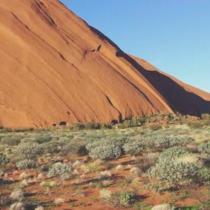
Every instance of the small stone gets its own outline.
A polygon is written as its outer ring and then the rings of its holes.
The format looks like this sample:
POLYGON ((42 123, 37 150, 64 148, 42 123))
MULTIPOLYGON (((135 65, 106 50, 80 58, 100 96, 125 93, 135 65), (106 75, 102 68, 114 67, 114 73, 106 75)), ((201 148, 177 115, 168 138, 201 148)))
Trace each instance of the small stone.
POLYGON ((77 169, 76 168, 73 172, 73 175, 79 175, 79 173, 77 169))
POLYGON ((21 189, 17 189, 15 190, 10 194, 10 198, 15 201, 22 201, 24 198, 24 193, 21 189))
POLYGON ((115 169, 116 171, 120 171, 124 169, 124 166, 122 165, 117 165, 115 169))
POLYGON ((152 208, 151 210, 175 210, 175 207, 170 204, 160 204, 162 205, 157 205, 152 208))
POLYGON ((40 180, 44 179, 44 175, 41 173, 39 173, 37 177, 38 180, 40 180))
POLYGON ((130 169, 130 173, 135 176, 140 176, 142 173, 141 169, 137 167, 133 167, 130 169))
POLYGON ((56 205, 60 205, 64 203, 65 202, 63 198, 56 198, 54 201, 55 206, 56 205))
POLYGON ((29 184, 27 180, 25 179, 21 181, 20 186, 22 188, 27 187, 29 184))
POLYGON ((81 166, 82 164, 82 162, 78 160, 76 160, 72 165, 73 168, 76 168, 81 166))
POLYGON ((39 206, 34 209, 36 210, 44 210, 44 207, 40 206, 39 206))
POLYGON ((113 184, 115 182, 112 180, 106 180, 102 181, 102 183, 103 187, 107 187, 113 184))
POLYGON ((109 171, 108 170, 100 172, 99 178, 103 179, 112 177, 112 173, 109 171))
POLYGON ((16 202, 18 203, 13 203, 10 207, 9 209, 12 210, 25 210, 25 207, 23 203, 21 202, 16 202))
POLYGON ((19 177, 20 180, 26 179, 30 177, 30 175, 25 172, 24 172, 20 174, 19 177))

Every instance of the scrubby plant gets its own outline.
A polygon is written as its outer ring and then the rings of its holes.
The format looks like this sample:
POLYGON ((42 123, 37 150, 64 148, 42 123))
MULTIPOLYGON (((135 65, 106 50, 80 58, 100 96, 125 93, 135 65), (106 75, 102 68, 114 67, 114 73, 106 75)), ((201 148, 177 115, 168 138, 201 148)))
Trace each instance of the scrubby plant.
POLYGON ((37 166, 36 161, 28 159, 23 160, 19 161, 16 163, 16 167, 19 169, 30 169, 38 167, 37 166))
POLYGON ((159 134, 152 134, 154 135, 147 137, 150 139, 149 142, 149 146, 155 146, 157 148, 167 148, 179 145, 179 146, 188 144, 189 143, 193 141, 194 140, 190 137, 182 135, 177 135, 159 134))
POLYGON ((76 140, 72 141, 66 145, 64 146, 63 151, 64 154, 75 155, 83 156, 88 154, 88 152, 86 148, 86 144, 83 140, 79 139, 74 139, 76 140))
POLYGON ((198 171, 198 175, 199 179, 202 183, 206 183, 210 184, 210 168, 205 167, 203 168, 198 171))
POLYGON ((47 143, 42 144, 42 148, 44 152, 44 153, 48 153, 53 154, 61 152, 63 147, 63 144, 56 141, 52 141, 47 143))
POLYGON ((100 195, 100 199, 107 201, 109 201, 110 200, 112 196, 112 192, 109 190, 105 189, 101 189, 99 193, 100 195))
POLYGON ((37 136, 35 136, 35 141, 40 144, 45 143, 46 143, 52 140, 52 136, 49 134, 41 134, 37 136))
POLYGON ((89 156, 94 159, 108 160, 115 159, 119 158, 121 156, 122 152, 122 151, 121 147, 114 144, 109 144, 111 145, 102 146, 104 145, 95 148, 90 151, 89 156))
POLYGON ((198 151, 202 153, 210 154, 210 140, 205 143, 200 144, 198 147, 198 151))
POLYGON ((86 163, 88 164, 81 165, 81 168, 85 173, 96 172, 101 170, 101 166, 99 161, 93 161, 95 162, 86 163))
POLYGON ((142 170, 140 171, 145 172, 151 167, 155 164, 159 156, 159 153, 146 153, 146 155, 145 153, 139 162, 138 167, 142 170))
POLYGON ((174 147, 167 149, 160 154, 159 158, 159 162, 163 160, 174 160, 174 159, 179 157, 185 155, 189 154, 189 152, 186 148, 182 147, 181 147, 177 146, 179 147, 174 147))
POLYGON ((5 154, 0 153, 0 166, 6 164, 8 161, 8 159, 5 154))
POLYGON ((189 154, 187 150, 183 148, 179 147, 176 147, 165 150, 160 156, 156 164, 151 168, 150 168, 148 172, 151 177, 155 177, 161 181, 166 185, 170 187, 176 187, 184 185, 190 183, 195 180, 197 179, 198 175, 199 168, 195 162, 188 162, 182 161, 179 158, 187 154, 189 154))
POLYGON ((119 195, 119 197, 120 205, 125 206, 125 207, 130 205, 136 201, 136 194, 132 192, 121 192, 119 195))
POLYGON ((165 160, 164 162, 159 162, 149 171, 150 175, 168 183, 170 184, 168 185, 173 187, 177 186, 178 187, 179 186, 190 183, 197 177, 198 172, 198 168, 195 164, 189 163, 173 163, 171 159, 170 161, 165 160))
POLYGON ((14 146, 18 145, 21 141, 21 138, 23 137, 19 136, 6 136, 0 139, 2 140, 0 142, 1 144, 5 144, 9 146, 14 146))
POLYGON ((49 192, 49 190, 57 186, 56 182, 52 181, 44 181, 40 183, 40 186, 43 187, 46 192, 49 192))
POLYGON ((193 141, 193 139, 185 136, 179 136, 165 135, 161 135, 155 134, 157 135, 152 134, 154 135, 144 136, 145 137, 140 136, 136 136, 132 138, 123 145, 123 149, 126 154, 132 154, 136 155, 146 150, 158 150, 165 149, 179 145, 185 145, 193 141))
POLYGON ((199 121, 192 121, 188 122, 189 127, 193 129, 200 129, 204 127, 209 125, 209 120, 201 120, 199 121))
POLYGON ((42 147, 37 143, 22 143, 18 145, 15 151, 15 155, 16 159, 24 160, 25 159, 35 159, 38 155, 42 154, 42 147))
POLYGON ((143 152, 145 148, 144 147, 143 143, 141 141, 137 140, 132 141, 131 139, 131 141, 124 144, 122 148, 123 148, 123 150, 126 154, 137 155, 142 152, 143 152))
POLYGON ((70 178, 70 175, 71 177, 73 170, 72 172, 72 168, 71 165, 59 162, 58 162, 54 164, 53 164, 51 168, 50 167, 48 174, 46 175, 50 178, 57 176, 59 176, 64 179, 69 178, 70 178))
POLYGON ((94 159, 108 160, 115 159, 119 158, 122 154, 122 146, 127 140, 127 138, 122 137, 120 138, 115 138, 107 139, 95 140, 87 144, 86 147, 89 153, 89 156, 94 159))
POLYGON ((128 207, 136 201, 137 201, 137 197, 135 193, 133 192, 115 192, 117 193, 113 193, 111 197, 111 200, 110 200, 113 205, 115 206, 128 207))
POLYGON ((103 190, 100 190, 100 199, 101 199, 107 202, 110 202, 112 205, 120 207, 128 207, 132 204, 137 201, 137 197, 135 193, 133 192, 117 192, 113 193, 109 190, 105 189, 101 189, 103 190))

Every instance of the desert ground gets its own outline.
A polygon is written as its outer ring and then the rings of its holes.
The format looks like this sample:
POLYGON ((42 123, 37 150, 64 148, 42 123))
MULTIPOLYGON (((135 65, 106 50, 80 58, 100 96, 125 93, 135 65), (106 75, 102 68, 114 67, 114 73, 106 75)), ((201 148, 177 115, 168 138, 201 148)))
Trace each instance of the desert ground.
POLYGON ((88 210, 106 210, 123 209, 146 210, 155 209, 210 210, 210 116, 206 114, 199 118, 171 114, 165 115, 154 115, 154 116, 128 120, 116 125, 103 124, 78 124, 73 127, 60 126, 56 128, 42 129, 9 129, 1 128, 0 133, 0 209, 35 209, 40 210, 44 209, 67 210, 75 209, 88 210), (161 209, 159 205, 165 205, 161 209))

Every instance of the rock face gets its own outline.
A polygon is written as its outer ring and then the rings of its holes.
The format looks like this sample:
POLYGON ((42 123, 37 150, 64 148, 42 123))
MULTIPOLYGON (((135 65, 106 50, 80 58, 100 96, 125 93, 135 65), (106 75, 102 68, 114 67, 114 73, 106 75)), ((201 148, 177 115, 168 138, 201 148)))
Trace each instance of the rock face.
POLYGON ((178 112, 185 114, 197 115, 210 111, 210 94, 187 85, 159 71, 141 59, 133 57, 125 53, 108 38, 75 15, 57 0, 12 0, 8 1, 2 0, 0 4, 0 61, 1 65, 0 72, 0 126, 9 127, 42 127, 49 126, 59 122, 67 123, 86 122, 108 122, 141 115, 147 115, 159 112, 163 113, 178 112))

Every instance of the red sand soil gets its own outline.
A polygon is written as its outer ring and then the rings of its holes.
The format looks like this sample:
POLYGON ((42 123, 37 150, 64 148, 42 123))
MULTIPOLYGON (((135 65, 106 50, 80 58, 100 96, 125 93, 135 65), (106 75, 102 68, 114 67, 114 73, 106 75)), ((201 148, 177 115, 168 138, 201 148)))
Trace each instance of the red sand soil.
POLYGON ((70 123, 83 122, 108 122, 141 115, 147 115, 160 112, 164 113, 179 112, 186 114, 198 115, 210 111, 210 94, 185 84, 165 74, 147 68, 144 63, 121 51, 119 47, 101 33, 89 25, 69 10, 57 0, 11 0, 9 1, 0 1, 0 61, 1 65, 0 72, 0 126, 9 127, 45 127, 63 121, 70 123))
MULTIPOLYGON (((48 204, 52 207, 48 209, 62 210, 66 209, 71 210, 75 209, 86 210, 106 210, 125 209, 130 210, 135 208, 114 207, 110 202, 105 202, 100 199, 100 191, 104 187, 94 187, 89 184, 94 183, 100 173, 100 171, 107 170, 107 166, 103 165, 102 169, 96 172, 92 172, 78 176, 76 176, 69 180, 63 181, 58 178, 49 179, 45 177, 41 180, 36 179, 38 174, 34 170, 14 171, 9 172, 7 177, 19 183, 21 181, 20 174, 24 172, 37 180, 23 190, 29 196, 26 196, 26 201, 38 201, 44 204, 48 204), (54 181, 57 185, 48 192, 39 184, 44 181, 54 181), (63 198, 65 202, 58 206, 52 206, 54 201, 57 198, 63 198)), ((164 203, 173 203, 180 207, 187 206, 192 206, 201 204, 201 202, 209 201, 209 193, 208 186, 190 186, 178 191, 172 192, 163 192, 159 193, 146 188, 148 181, 146 177, 139 177, 138 181, 134 184, 130 184, 125 181, 127 177, 132 177, 129 169, 124 169, 117 172, 113 167, 111 170, 112 175, 113 185, 106 187, 106 189, 112 192, 120 192, 135 191, 139 198, 139 203, 150 206, 158 205, 164 203), (182 192, 187 192, 188 197, 184 198, 180 196, 182 192)), ((134 164, 130 156, 125 156, 117 160, 115 160, 108 162, 116 166, 120 164, 126 166, 134 164)), ((7 185, 0 186, 1 193, 5 195, 10 195, 12 187, 7 185)))

